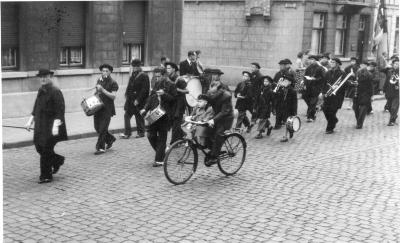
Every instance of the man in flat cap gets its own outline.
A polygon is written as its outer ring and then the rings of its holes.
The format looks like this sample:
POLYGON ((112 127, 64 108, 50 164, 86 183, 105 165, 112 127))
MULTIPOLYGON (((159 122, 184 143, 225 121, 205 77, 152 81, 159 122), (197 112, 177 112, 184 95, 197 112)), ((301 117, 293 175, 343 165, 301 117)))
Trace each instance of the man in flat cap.
POLYGON ((98 134, 98 139, 95 147, 96 149, 95 155, 101 154, 105 153, 107 149, 111 148, 116 139, 108 130, 112 116, 116 115, 114 101, 116 97, 116 92, 118 91, 119 87, 117 83, 111 76, 113 69, 111 65, 107 64, 103 64, 98 68, 101 72, 101 77, 97 80, 96 89, 95 95, 98 95, 100 99, 104 104, 103 108, 94 114, 94 125, 95 129, 98 134))
POLYGON ((124 107, 125 112, 124 117, 124 125, 125 129, 124 133, 119 136, 124 139, 128 139, 132 134, 130 121, 133 115, 135 116, 137 131, 136 138, 140 138, 144 137, 145 131, 145 125, 143 116, 140 114, 140 110, 143 108, 147 98, 149 97, 150 84, 148 75, 142 71, 141 65, 141 61, 138 59, 133 59, 131 63, 132 69, 132 74, 129 80, 126 90, 125 95, 126 101, 124 107))
POLYGON ((304 78, 304 90, 302 96, 308 107, 307 112, 307 122, 311 122, 315 121, 317 108, 318 98, 325 81, 324 80, 325 70, 318 62, 319 59, 317 55, 311 55, 308 57, 309 61, 309 66, 306 68, 304 78))
POLYGON ((242 124, 247 128, 247 132, 250 132, 250 121, 248 117, 247 116, 246 112, 249 111, 250 113, 253 112, 253 99, 254 99, 252 91, 252 84, 250 80, 251 73, 247 71, 243 71, 242 74, 242 81, 238 83, 238 84, 234 92, 234 94, 237 99, 235 107, 238 111, 238 116, 236 124, 236 129, 240 129, 242 125, 242 124))
POLYGON ((334 83, 341 77, 343 80, 345 77, 344 72, 340 68, 341 62, 339 58, 332 58, 330 63, 331 69, 326 73, 325 78, 325 82, 323 86, 322 92, 324 96, 324 100, 322 110, 325 116, 327 121, 326 134, 330 134, 334 132, 334 129, 338 120, 336 116, 337 111, 341 108, 344 99, 345 89, 346 83, 341 87, 336 94, 337 95, 332 95, 326 96, 327 91, 332 87, 334 89, 338 87, 334 83))
POLYGON ((30 118, 25 126, 29 132, 29 130, 34 123, 34 143, 36 150, 40 155, 40 175, 38 183, 50 183, 53 179, 53 174, 57 173, 61 165, 64 165, 64 157, 55 153, 54 148, 58 141, 67 140, 67 134, 65 120, 65 103, 61 90, 53 85, 52 76, 55 73, 47 69, 40 69, 37 75, 39 78, 41 83, 41 87, 38 92, 30 118))
MULTIPOLYGON (((362 64, 362 61, 360 65, 360 63, 357 57, 351 57, 350 60, 350 64, 344 69, 345 75, 343 76, 345 76, 351 72, 351 70, 355 73, 357 72, 361 65, 365 65, 366 67, 366 63, 362 64)), ((347 86, 345 92, 345 97, 348 98, 346 109, 348 109, 348 110, 352 108, 352 101, 354 97, 355 87, 353 86, 347 86)), ((349 78, 349 81, 353 82, 357 79, 355 78, 357 77, 353 76, 349 78)))
POLYGON ((278 62, 280 70, 275 74, 274 79, 274 83, 276 87, 274 90, 274 105, 276 116, 275 129, 279 129, 286 121, 289 116, 293 116, 297 114, 297 94, 295 90, 294 91, 295 74, 290 68, 291 61, 288 59, 284 59, 278 62))
POLYGON ((388 126, 394 126, 398 116, 399 104, 399 59, 395 57, 392 61, 392 63, 391 67, 387 67, 387 68, 383 70, 385 71, 388 78, 385 83, 384 88, 385 96, 387 100, 387 108, 388 108, 390 112, 390 116, 388 126))

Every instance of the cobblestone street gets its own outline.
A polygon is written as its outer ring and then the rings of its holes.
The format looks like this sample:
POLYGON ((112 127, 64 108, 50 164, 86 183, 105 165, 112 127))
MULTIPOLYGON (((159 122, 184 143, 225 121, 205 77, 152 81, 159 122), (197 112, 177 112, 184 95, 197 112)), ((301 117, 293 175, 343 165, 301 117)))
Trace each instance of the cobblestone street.
POLYGON ((161 168, 152 168, 154 154, 146 138, 141 139, 117 140, 111 151, 99 156, 93 155, 96 137, 59 143, 55 150, 66 157, 66 163, 55 176, 53 183, 37 185, 39 173, 39 158, 33 146, 14 149, 3 150, 4 206, 4 242, 222 242, 400 242, 400 174, 398 125, 391 127, 387 126, 389 114, 382 112, 385 100, 375 101, 373 105, 375 114, 367 116, 363 129, 357 131, 353 111, 344 108, 338 111, 339 122, 333 135, 325 135, 326 122, 322 112, 318 114, 316 123, 305 123, 305 106, 303 100, 299 100, 299 115, 303 121, 301 130, 287 144, 279 143, 285 129, 273 130, 271 136, 258 140, 254 139, 255 134, 245 134, 248 145, 246 162, 238 174, 232 177, 225 177, 215 166, 206 169, 201 158, 196 174, 184 185, 174 186, 167 181, 161 168))

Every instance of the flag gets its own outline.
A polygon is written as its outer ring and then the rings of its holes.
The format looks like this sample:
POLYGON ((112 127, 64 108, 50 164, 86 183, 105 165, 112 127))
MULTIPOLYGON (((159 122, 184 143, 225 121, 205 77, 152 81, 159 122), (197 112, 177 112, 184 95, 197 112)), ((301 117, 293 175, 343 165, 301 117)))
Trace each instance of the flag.
POLYGON ((385 52, 387 48, 387 39, 388 33, 387 23, 386 8, 384 0, 379 0, 379 5, 377 11, 375 24, 374 28, 373 43, 374 41, 373 47, 373 51, 377 51, 379 48, 381 52, 385 52))

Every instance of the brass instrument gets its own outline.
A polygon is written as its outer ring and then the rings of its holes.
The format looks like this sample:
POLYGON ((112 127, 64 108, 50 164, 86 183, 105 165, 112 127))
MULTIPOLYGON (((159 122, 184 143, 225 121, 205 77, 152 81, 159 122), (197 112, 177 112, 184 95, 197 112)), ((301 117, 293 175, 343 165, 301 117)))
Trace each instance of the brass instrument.
POLYGON ((342 81, 342 76, 341 76, 337 79, 333 85, 330 85, 328 84, 330 87, 328 91, 326 92, 325 97, 328 97, 332 95, 336 95, 336 94, 339 90, 347 81, 350 77, 355 76, 355 75, 352 68, 351 71, 342 81))
POLYGON ((277 85, 273 91, 274 93, 278 93, 276 92, 282 87, 286 88, 287 87, 290 85, 290 81, 282 77, 281 77, 278 82, 277 85))
POLYGON ((399 82, 399 74, 393 74, 389 81, 390 83, 394 85, 395 84, 399 82))

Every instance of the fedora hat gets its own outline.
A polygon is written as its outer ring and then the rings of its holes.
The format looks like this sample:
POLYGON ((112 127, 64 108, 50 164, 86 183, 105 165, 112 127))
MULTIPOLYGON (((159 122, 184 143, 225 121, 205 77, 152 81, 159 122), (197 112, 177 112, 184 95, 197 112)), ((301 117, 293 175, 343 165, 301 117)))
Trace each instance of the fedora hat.
POLYGON ((50 74, 51 75, 55 74, 54 73, 54 72, 47 69, 39 69, 38 74, 36 76, 40 77, 41 76, 45 76, 50 74))

